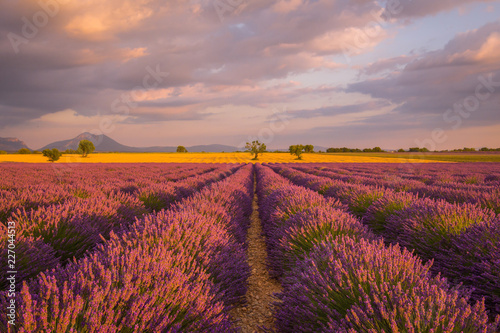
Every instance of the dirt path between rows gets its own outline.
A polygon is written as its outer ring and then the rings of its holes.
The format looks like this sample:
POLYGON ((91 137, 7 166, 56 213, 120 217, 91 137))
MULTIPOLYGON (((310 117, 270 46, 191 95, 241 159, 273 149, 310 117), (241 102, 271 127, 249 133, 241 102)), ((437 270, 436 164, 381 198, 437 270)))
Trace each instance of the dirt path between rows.
POLYGON ((248 303, 232 310, 231 315, 240 329, 242 333, 267 332, 262 328, 273 329, 274 327, 273 307, 271 303, 275 301, 273 294, 281 291, 281 286, 279 282, 269 276, 266 266, 266 260, 267 256, 265 243, 262 235, 261 222, 258 211, 257 195, 255 191, 256 184, 254 179, 254 187, 253 210, 251 217, 251 223, 247 236, 248 248, 247 252, 248 260, 251 270, 251 275, 248 281, 248 289, 246 295, 248 303))

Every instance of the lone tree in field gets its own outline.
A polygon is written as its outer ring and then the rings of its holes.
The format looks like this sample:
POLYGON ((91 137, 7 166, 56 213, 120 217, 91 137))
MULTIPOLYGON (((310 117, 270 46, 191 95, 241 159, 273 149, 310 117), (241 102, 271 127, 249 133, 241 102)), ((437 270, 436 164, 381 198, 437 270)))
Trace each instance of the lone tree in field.
POLYGON ((44 156, 48 158, 50 162, 54 162, 58 160, 62 154, 58 149, 54 148, 52 149, 46 149, 42 151, 43 156, 44 156))
POLYGON ((247 142, 245 147, 247 151, 255 155, 253 159, 254 160, 258 160, 258 156, 259 152, 261 154, 265 152, 266 150, 266 145, 263 143, 259 143, 258 139, 257 141, 247 142))
POLYGON ((307 153, 313 153, 314 151, 314 146, 312 145, 305 145, 304 148, 304 152, 307 153))
POLYGON ((188 152, 186 148, 183 146, 178 146, 177 148, 177 152, 180 153, 186 153, 188 152))
POLYGON ((300 160, 302 159, 302 155, 304 148, 304 146, 302 145, 291 145, 289 148, 290 154, 295 155, 296 155, 298 160, 300 160))
POLYGON ((87 155, 92 153, 95 149, 95 147, 93 143, 91 141, 87 140, 81 140, 79 143, 78 150, 77 150, 80 155, 81 153, 83 157, 87 157, 87 155))

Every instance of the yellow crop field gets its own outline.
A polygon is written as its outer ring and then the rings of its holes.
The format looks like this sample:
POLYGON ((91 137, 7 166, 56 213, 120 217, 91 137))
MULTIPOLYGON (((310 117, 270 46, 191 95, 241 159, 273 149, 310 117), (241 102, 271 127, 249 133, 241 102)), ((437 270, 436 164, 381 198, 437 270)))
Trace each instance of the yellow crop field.
MULTIPOLYGON (((370 156, 355 156, 357 155, 350 156, 330 154, 304 154, 302 160, 297 160, 295 156, 287 153, 266 153, 260 156, 257 161, 252 160, 252 155, 248 153, 97 153, 84 158, 79 155, 63 155, 57 163, 168 163, 258 163, 368 163, 419 163, 440 162, 434 160, 402 158, 370 156)), ((5 155, 0 155, 0 162, 48 163, 50 163, 47 158, 40 154, 7 154, 5 155)))

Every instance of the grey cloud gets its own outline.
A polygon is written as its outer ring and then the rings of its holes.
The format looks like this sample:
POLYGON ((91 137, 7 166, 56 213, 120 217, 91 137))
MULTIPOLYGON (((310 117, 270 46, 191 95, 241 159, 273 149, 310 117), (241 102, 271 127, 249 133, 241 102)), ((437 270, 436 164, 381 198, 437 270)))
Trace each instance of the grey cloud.
POLYGON ((401 56, 395 57, 387 59, 382 59, 368 65, 361 69, 360 73, 366 75, 373 75, 387 70, 392 71, 398 70, 400 66, 406 65, 412 61, 417 56, 409 56, 403 55, 401 56))
POLYGON ((436 14, 443 11, 447 11, 464 5, 475 3, 482 3, 495 2, 495 0, 438 0, 440 1, 432 0, 387 0, 384 14, 383 17, 404 19, 405 18, 414 18, 427 16, 436 14))
MULTIPOLYGON (((198 14, 191 13, 186 2, 149 1, 151 14, 134 26, 112 30, 103 41, 90 36, 73 34, 66 28, 86 12, 99 15, 100 7, 76 3, 66 6, 61 5, 59 13, 49 21, 29 43, 20 45, 20 54, 15 54, 9 42, 3 37, 0 42, 0 55, 2 59, 0 66, 0 105, 4 105, 3 112, 13 112, 19 107, 32 109, 35 116, 70 108, 84 114, 98 111, 105 112, 119 91, 126 92, 142 84, 146 67, 160 64, 171 75, 162 83, 162 87, 180 87, 202 81, 208 87, 215 85, 251 85, 270 79, 283 78, 292 73, 304 73, 319 64, 309 62, 297 55, 298 49, 310 55, 329 54, 310 45, 311 40, 327 32, 341 32, 347 27, 364 25, 371 19, 370 12, 380 7, 372 1, 310 1, 298 10, 283 14, 273 11, 274 0, 249 2, 243 11, 233 16, 229 15, 224 24, 214 17, 213 1, 202 1, 203 11, 198 14), (142 47, 147 55, 126 61, 125 52, 142 47), (223 67, 223 71, 213 74, 211 70, 223 67), (291 47, 282 47, 285 43, 291 47)), ((5 36, 10 32, 21 34, 22 16, 31 19, 34 13, 40 11, 40 6, 32 1, 23 0, 16 2, 7 2, 0 15, 0 35, 5 36)), ((121 10, 120 2, 116 1, 116 12, 121 10)), ((20 122, 24 117, 13 117, 20 122)), ((331 50, 332 55, 339 50, 331 50)), ((245 99, 252 105, 250 98, 245 99)), ((106 1, 102 5, 114 2, 106 1)))
MULTIPOLYGON (((493 61, 488 57, 494 56, 495 48, 488 52, 483 52, 485 47, 491 47, 495 41, 494 34, 500 30, 500 22, 495 22, 473 31, 459 35, 441 50, 427 53, 422 55, 417 59, 411 62, 400 72, 392 73, 380 78, 367 80, 349 85, 346 91, 367 94, 375 98, 385 99, 399 106, 394 110, 401 114, 428 116, 427 126, 448 125, 445 121, 445 112, 452 112, 456 116, 455 104, 462 104, 466 102, 477 101, 476 90, 483 80, 493 74, 493 82, 500 82, 500 63, 493 61)), ((487 125, 494 121, 498 121, 498 106, 500 102, 500 83, 490 92, 481 89, 482 94, 488 93, 488 98, 481 100, 476 112, 467 112, 471 115, 462 116, 461 126, 487 125)))
POLYGON ((352 114, 359 113, 367 111, 377 110, 381 108, 386 107, 391 105, 388 101, 384 100, 380 101, 373 101, 360 104, 356 104, 339 106, 331 106, 314 109, 292 111, 288 111, 287 114, 293 118, 306 118, 308 119, 318 117, 325 117, 343 114, 352 114))

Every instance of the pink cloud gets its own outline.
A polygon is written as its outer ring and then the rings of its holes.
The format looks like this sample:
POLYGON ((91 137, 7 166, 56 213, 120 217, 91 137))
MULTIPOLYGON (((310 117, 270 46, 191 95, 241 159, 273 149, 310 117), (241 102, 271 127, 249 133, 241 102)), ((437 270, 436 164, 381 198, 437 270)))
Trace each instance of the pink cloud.
POLYGON ((438 0, 440 1, 432 0, 388 0, 386 8, 385 15, 392 18, 404 18, 421 17, 429 15, 434 15, 440 12, 447 11, 457 8, 462 12, 466 10, 464 6, 469 4, 480 3, 495 2, 495 0, 438 0), (390 4, 397 9, 396 11, 392 10, 390 4))
POLYGON ((297 10, 303 3, 303 1, 301 0, 279 0, 273 7, 274 10, 279 13, 286 13, 297 10))

